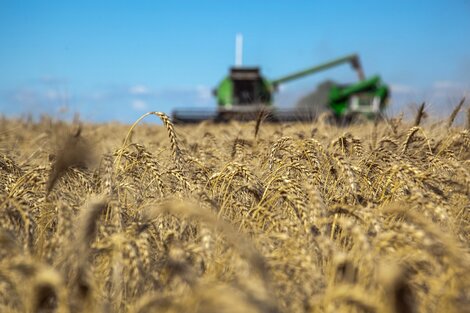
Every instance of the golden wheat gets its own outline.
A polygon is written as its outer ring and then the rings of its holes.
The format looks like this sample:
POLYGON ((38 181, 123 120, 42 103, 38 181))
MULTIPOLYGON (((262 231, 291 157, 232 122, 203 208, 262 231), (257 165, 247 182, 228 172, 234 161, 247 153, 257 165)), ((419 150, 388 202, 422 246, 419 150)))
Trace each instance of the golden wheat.
POLYGON ((263 111, 254 122, 218 124, 205 122, 197 126, 174 125, 166 114, 157 111, 145 114, 132 125, 83 123, 71 125, 45 117, 39 122, 2 119, 0 137, 0 312, 124 313, 177 312, 386 312, 470 312, 470 200, 470 137, 468 129, 454 123, 464 104, 463 99, 442 125, 427 123, 423 104, 412 122, 405 121, 403 116, 340 127, 329 124, 323 115, 313 124, 269 124, 263 111), (149 115, 157 116, 164 126, 139 123, 149 115))

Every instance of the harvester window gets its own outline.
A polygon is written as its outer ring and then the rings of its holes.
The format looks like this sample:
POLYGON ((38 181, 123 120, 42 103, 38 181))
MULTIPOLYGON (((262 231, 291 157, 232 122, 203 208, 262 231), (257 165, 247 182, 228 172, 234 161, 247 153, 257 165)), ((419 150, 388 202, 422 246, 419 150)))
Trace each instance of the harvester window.
POLYGON ((259 96, 260 92, 261 78, 259 68, 253 67, 255 68, 247 67, 241 68, 231 68, 231 77, 233 84, 233 99, 235 105, 247 105, 255 103, 260 101, 259 96))
POLYGON ((257 85, 260 83, 256 80, 237 80, 239 81, 234 81, 234 92, 235 104, 242 105, 246 105, 255 102, 256 98, 257 90, 257 85))

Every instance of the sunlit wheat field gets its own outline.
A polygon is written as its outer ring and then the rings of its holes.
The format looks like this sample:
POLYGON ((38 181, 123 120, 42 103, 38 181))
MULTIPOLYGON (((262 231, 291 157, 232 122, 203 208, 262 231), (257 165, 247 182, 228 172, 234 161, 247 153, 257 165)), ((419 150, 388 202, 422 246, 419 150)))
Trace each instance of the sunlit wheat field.
POLYGON ((322 118, 313 123, 270 124, 261 120, 220 124, 174 125, 165 113, 151 112, 133 125, 117 124, 66 123, 44 117, 36 122, 3 118, 0 124, 0 313, 56 313, 249 312, 277 313, 314 312, 470 312, 470 133, 468 124, 454 125, 455 113, 437 122, 423 120, 422 111, 409 121, 397 117, 343 126, 334 125, 322 118))

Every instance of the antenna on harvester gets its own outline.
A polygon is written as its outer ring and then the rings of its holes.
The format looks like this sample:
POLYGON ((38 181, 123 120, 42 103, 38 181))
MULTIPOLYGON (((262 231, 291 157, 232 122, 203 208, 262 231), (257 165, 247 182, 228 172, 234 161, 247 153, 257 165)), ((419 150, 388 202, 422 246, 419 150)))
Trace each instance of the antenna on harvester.
POLYGON ((243 60, 243 36, 241 33, 237 33, 236 35, 235 50, 235 66, 240 67, 242 66, 243 60))

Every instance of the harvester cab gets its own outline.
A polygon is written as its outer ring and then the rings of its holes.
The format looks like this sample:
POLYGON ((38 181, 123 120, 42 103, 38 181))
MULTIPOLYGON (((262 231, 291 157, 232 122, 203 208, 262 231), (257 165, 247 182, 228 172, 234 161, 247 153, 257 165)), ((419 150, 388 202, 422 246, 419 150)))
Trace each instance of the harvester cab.
POLYGON ((259 67, 232 67, 230 71, 230 75, 224 80, 214 92, 217 98, 219 105, 227 107, 236 106, 248 106, 271 103, 271 91, 265 79, 261 75, 259 67))

